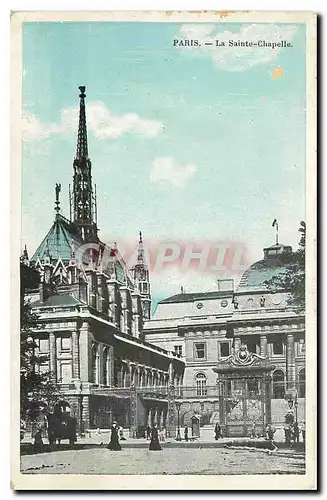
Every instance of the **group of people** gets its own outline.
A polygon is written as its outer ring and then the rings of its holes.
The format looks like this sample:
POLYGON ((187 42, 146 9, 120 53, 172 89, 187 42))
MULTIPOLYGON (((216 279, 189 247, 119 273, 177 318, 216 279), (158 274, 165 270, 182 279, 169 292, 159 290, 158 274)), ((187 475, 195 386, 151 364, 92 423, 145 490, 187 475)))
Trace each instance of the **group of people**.
MULTIPOLYGON (((166 430, 163 426, 163 428, 159 428, 158 426, 158 431, 159 441, 164 442, 166 438, 166 430)), ((145 429, 145 436, 147 440, 151 440, 151 435, 152 429, 149 424, 148 424, 145 429)))
MULTIPOLYGON (((111 428, 111 434, 110 441, 107 447, 109 450, 116 451, 121 451, 121 446, 120 442, 121 438, 120 429, 116 421, 114 421, 111 428)), ((149 437, 150 441, 149 448, 150 451, 158 451, 162 449, 160 444, 159 437, 159 429, 156 423, 150 429, 150 433, 149 437)), ((146 431, 147 433, 147 428, 146 431)))
POLYGON ((293 423, 286 423, 284 427, 285 441, 286 445, 291 448, 293 445, 300 442, 300 436, 302 433, 302 437, 304 444, 305 442, 305 423, 304 423, 300 426, 298 422, 296 421, 293 423))

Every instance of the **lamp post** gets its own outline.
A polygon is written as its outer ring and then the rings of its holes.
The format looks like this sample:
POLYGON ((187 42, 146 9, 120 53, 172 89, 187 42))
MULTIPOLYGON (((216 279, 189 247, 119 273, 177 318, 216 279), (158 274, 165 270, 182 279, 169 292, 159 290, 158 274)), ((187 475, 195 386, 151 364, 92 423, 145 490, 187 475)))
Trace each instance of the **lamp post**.
POLYGON ((180 415, 181 403, 179 402, 175 402, 176 407, 177 411, 177 432, 176 441, 180 441, 182 440, 180 432, 180 415))
POLYGON ((298 422, 298 397, 297 390, 294 394, 290 394, 290 395, 288 398, 288 403, 290 410, 292 410, 294 406, 295 410, 295 421, 298 422))
POLYGON ((297 392, 296 392, 294 404, 295 408, 295 414, 296 422, 298 422, 298 397, 297 392))

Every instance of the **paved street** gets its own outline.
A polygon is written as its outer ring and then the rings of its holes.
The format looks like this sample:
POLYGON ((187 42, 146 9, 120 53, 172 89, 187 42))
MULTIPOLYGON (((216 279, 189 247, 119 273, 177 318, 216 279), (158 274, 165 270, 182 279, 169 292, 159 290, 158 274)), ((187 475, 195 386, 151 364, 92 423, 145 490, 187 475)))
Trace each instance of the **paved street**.
POLYGON ((256 450, 230 450, 222 448, 210 449, 163 448, 163 451, 150 452, 146 449, 138 448, 126 448, 119 452, 112 452, 103 447, 79 450, 65 450, 33 455, 26 455, 21 457, 21 472, 43 474, 104 474, 108 475, 131 474, 305 474, 304 455, 292 455, 287 457, 285 453, 269 455, 265 452, 256 450))

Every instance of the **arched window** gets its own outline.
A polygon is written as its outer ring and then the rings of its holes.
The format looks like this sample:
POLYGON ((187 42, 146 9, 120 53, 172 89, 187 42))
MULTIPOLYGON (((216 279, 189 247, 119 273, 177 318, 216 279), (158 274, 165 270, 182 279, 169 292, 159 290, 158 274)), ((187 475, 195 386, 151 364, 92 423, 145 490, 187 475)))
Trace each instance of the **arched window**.
POLYGON ((198 373, 195 378, 196 382, 196 392, 197 396, 205 396, 207 395, 206 378, 205 374, 201 373, 198 373))
POLYGON ((299 371, 299 398, 305 398, 305 387, 306 379, 305 368, 304 368, 299 371))
POLYGON ((107 347, 105 347, 103 353, 103 381, 104 385, 109 386, 109 376, 108 378, 109 370, 109 348, 107 347))
POLYGON ((93 344, 92 349, 92 382, 96 384, 98 384, 98 348, 96 344, 93 344))
POLYGON ((283 399, 285 395, 285 376, 283 371, 281 370, 275 370, 273 373, 273 398, 276 399, 283 399))

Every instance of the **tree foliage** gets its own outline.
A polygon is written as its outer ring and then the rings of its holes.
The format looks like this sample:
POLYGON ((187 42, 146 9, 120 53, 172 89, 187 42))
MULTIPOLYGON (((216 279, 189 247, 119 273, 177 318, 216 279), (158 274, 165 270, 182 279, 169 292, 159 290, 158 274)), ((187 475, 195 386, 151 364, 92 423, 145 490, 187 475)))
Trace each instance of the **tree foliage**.
POLYGON ((48 361, 48 355, 43 355, 38 353, 37 333, 40 326, 39 316, 33 312, 30 301, 26 299, 26 289, 36 287, 39 282, 39 276, 37 272, 22 262, 20 268, 21 274, 20 320, 21 318, 20 341, 20 392, 21 414, 23 418, 40 402, 51 408, 58 399, 59 393, 58 387, 49 371, 45 373, 41 373, 39 369, 41 365, 48 361))
POLYGON ((304 312, 305 308, 305 256, 306 234, 306 223, 301 221, 299 229, 300 237, 298 249, 294 252, 282 254, 281 253, 280 260, 284 266, 285 270, 278 275, 273 277, 265 282, 265 284, 271 291, 275 292, 282 289, 289 292, 288 304, 293 307, 299 312, 304 312))

